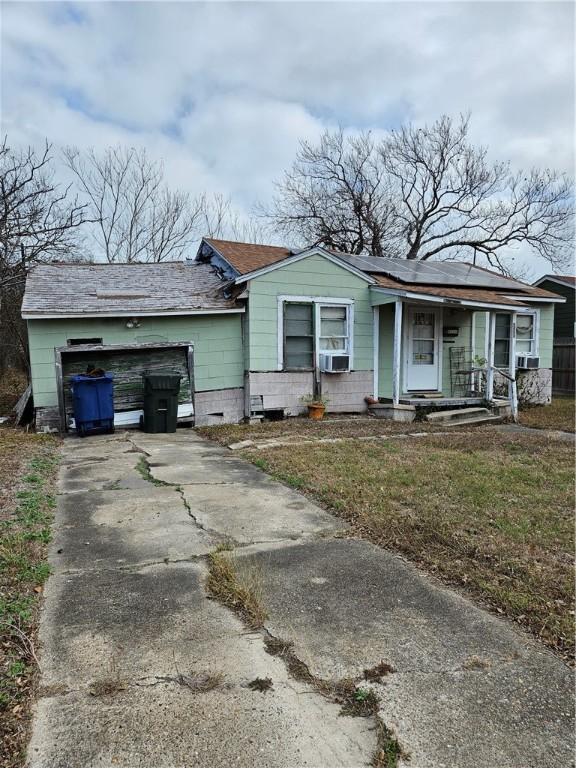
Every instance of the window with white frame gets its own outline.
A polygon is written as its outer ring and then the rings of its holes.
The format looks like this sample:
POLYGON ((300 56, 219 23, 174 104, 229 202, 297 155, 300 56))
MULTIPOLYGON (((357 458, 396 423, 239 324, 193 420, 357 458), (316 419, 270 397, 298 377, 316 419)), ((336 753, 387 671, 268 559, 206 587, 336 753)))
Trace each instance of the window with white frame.
POLYGON ((534 356, 537 352, 536 348, 537 344, 536 333, 536 313, 518 314, 516 317, 516 353, 530 356, 534 356))
POLYGON ((292 370, 312 370, 314 366, 315 351, 314 336, 314 308, 312 303, 285 302, 283 319, 284 323, 284 368, 292 370))
POLYGON ((282 316, 283 320, 282 338, 283 354, 283 368, 289 370, 313 370, 318 354, 351 354, 351 304, 324 303, 319 300, 298 300, 284 300, 282 316))
MULTIPOLYGON (((516 328, 515 339, 516 353, 524 355, 533 356, 537 354, 537 312, 516 315, 516 328)), ((494 363, 496 367, 508 367, 510 362, 510 336, 511 314, 497 313, 496 317, 495 328, 494 363)))

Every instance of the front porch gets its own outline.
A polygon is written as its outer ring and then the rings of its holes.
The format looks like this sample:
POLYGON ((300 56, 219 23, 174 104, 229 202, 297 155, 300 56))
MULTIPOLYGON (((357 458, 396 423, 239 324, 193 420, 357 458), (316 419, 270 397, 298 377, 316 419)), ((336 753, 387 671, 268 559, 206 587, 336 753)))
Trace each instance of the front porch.
POLYGON ((373 294, 374 330, 374 398, 382 406, 380 410, 374 403, 371 409, 395 420, 407 421, 442 410, 485 407, 501 415, 503 410, 514 417, 517 412, 516 371, 516 316, 520 311, 511 306, 491 305, 467 306, 462 302, 430 296, 411 299, 377 291, 373 294), (496 350, 506 353, 506 367, 496 367, 495 362, 496 350), (501 337, 502 317, 505 317, 506 337, 501 337))

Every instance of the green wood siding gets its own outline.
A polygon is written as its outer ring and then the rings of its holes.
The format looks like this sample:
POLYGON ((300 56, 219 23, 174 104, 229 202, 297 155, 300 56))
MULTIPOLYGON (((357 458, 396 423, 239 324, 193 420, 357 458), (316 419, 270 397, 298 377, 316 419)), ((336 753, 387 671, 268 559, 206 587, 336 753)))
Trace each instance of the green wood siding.
POLYGON ((451 363, 450 349, 463 348, 466 361, 471 362, 472 353, 471 344, 472 316, 474 314, 471 311, 443 308, 442 326, 459 328, 458 337, 442 339, 442 373, 441 390, 445 396, 454 396, 461 393, 452 390, 451 363))
POLYGON ((54 349, 67 346, 67 339, 101 337, 103 344, 127 344, 151 342, 192 342, 194 346, 194 382, 196 391, 202 391, 242 387, 244 370, 242 336, 242 323, 240 314, 161 317, 143 317, 139 328, 128 329, 124 318, 102 318, 55 320, 29 320, 28 325, 34 399, 36 407, 57 406, 55 362, 54 349))
MULTIPOLYGON (((534 309, 539 309, 540 317, 540 321, 538 347, 541 368, 552 368, 552 359, 554 328, 554 314, 555 308, 553 304, 548 305, 534 305, 534 309)), ((485 358, 486 312, 477 312, 475 318, 475 354, 481 358, 485 358)))
POLYGON ((358 370, 373 370, 373 318, 368 283, 342 267, 319 255, 315 255, 277 269, 251 281, 249 285, 249 301, 248 330, 249 346, 247 360, 250 371, 278 371, 278 295, 284 295, 339 298, 352 299, 354 303, 354 350, 353 369, 358 370))
POLYGON ((379 314, 380 314, 379 331, 379 365, 378 388, 378 397, 392 398, 393 394, 393 357, 394 325, 395 303, 380 305, 379 314))

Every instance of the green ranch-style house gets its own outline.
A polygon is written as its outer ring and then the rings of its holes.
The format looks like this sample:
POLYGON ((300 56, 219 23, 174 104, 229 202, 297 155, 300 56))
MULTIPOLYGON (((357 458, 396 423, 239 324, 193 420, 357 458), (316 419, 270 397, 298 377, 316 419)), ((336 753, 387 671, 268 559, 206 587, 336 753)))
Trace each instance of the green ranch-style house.
POLYGON ((178 370, 182 375, 178 418, 198 425, 238 422, 246 418, 293 416, 305 411, 302 398, 313 393, 315 378, 331 412, 363 413, 369 407, 385 417, 411 421, 418 408, 432 404, 435 409, 480 405, 515 410, 517 397, 546 404, 551 398, 551 372, 554 307, 565 299, 540 287, 530 286, 463 262, 425 262, 347 255, 316 247, 295 251, 280 247, 241 243, 204 238, 193 261, 154 264, 46 264, 35 267, 28 277, 22 312, 28 326, 33 398, 37 428, 70 429, 72 418, 69 378, 93 365, 114 373, 116 424, 137 426, 142 407, 142 373, 157 370, 178 370))

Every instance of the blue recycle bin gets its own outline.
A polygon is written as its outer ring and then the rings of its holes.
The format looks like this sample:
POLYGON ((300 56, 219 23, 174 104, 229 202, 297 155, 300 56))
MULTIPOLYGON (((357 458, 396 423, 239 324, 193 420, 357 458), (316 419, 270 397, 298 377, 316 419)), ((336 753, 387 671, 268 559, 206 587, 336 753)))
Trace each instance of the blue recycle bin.
POLYGON ((90 433, 97 432, 114 432, 113 374, 106 373, 101 376, 77 375, 72 376, 70 380, 73 399, 73 405, 76 430, 79 435, 83 437, 90 433))

